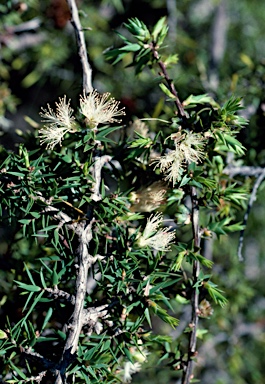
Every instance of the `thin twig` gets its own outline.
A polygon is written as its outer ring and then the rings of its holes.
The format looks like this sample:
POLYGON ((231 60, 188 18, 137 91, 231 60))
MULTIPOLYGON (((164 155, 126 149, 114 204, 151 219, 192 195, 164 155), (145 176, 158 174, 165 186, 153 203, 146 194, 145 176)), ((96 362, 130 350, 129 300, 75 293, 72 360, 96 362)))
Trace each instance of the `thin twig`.
MULTIPOLYGON (((74 308, 73 313, 68 324, 68 333, 62 356, 55 374, 56 377, 55 384, 66 384, 66 372, 67 368, 74 358, 77 350, 80 334, 84 325, 89 327, 88 334, 94 330, 98 333, 101 332, 102 327, 97 318, 105 318, 109 315, 104 307, 85 309, 84 306, 88 276, 88 271, 92 264, 98 260, 99 254, 94 257, 89 253, 89 244, 92 239, 92 226, 94 221, 93 214, 90 220, 78 222, 73 228, 79 239, 79 246, 77 251, 78 259, 78 274, 76 280, 76 291, 74 308)), ((88 61, 84 36, 78 14, 78 11, 74 0, 67 0, 71 14, 71 21, 75 30, 79 53, 83 71, 83 88, 86 94, 93 91, 92 82, 92 71, 88 61)), ((101 177, 101 170, 105 163, 110 160, 110 156, 103 156, 100 158, 96 158, 94 165, 91 170, 95 181, 92 190, 92 200, 97 201, 101 199, 100 191, 101 177)))
POLYGON ((255 176, 257 177, 264 172, 264 168, 263 167, 245 166, 240 166, 236 167, 232 166, 233 167, 227 166, 223 171, 223 173, 230 176, 231 177, 233 177, 237 175, 247 176, 252 177, 250 176, 255 176))
POLYGON ((256 197, 257 192, 259 187, 261 183, 265 177, 265 168, 261 167, 248 166, 244 166, 232 167, 229 166, 224 169, 223 173, 228 175, 232 177, 239 175, 247 177, 253 177, 253 176, 257 178, 254 184, 253 189, 251 193, 249 201, 248 206, 243 219, 243 223, 244 229, 241 230, 240 235, 237 253, 240 262, 244 260, 242 253, 243 246, 244 240, 245 229, 251 209, 256 197))
MULTIPOLYGON (((74 308, 73 313, 68 324, 68 333, 62 356, 59 362, 53 369, 56 377, 55 384, 66 384, 66 379, 65 374, 67 368, 74 358, 76 352, 81 331, 83 326, 88 324, 91 330, 94 325, 96 332, 101 332, 101 328, 97 318, 103 317, 107 318, 107 311, 103 310, 102 306, 98 308, 90 308, 90 312, 84 309, 84 302, 86 294, 86 289, 88 277, 88 271, 92 264, 103 257, 99 255, 93 256, 88 253, 89 244, 92 239, 92 226, 94 222, 93 216, 90 221, 86 220, 78 222, 74 222, 71 217, 51 205, 52 199, 47 200, 39 194, 38 196, 32 196, 35 200, 39 200, 48 205, 44 208, 44 212, 53 213, 53 218, 59 220, 58 229, 64 225, 73 231, 78 236, 79 242, 79 246, 77 251, 78 259, 78 274, 76 280, 76 292, 75 297, 70 298, 74 308)), ((101 169, 105 162, 106 158, 102 163, 100 170, 94 173, 96 188, 94 192, 99 198, 99 188, 101 177, 101 169)), ((68 297, 66 292, 56 289, 49 293, 61 296, 68 297)))
POLYGON ((187 118, 188 116, 187 112, 185 111, 183 106, 179 99, 178 94, 175 87, 173 82, 170 78, 167 71, 166 67, 164 63, 161 59, 156 48, 154 44, 152 47, 153 56, 156 59, 159 66, 161 68, 162 74, 165 79, 167 83, 167 85, 171 93, 175 96, 175 100, 174 100, 177 110, 180 114, 183 117, 187 118))
MULTIPOLYGON (((192 313, 190 326, 191 330, 189 342, 189 346, 188 357, 183 373, 182 380, 182 384, 189 384, 192 377, 193 363, 193 359, 196 354, 196 344, 197 338, 196 336, 198 323, 199 305, 199 292, 197 287, 196 289, 196 283, 197 283, 200 270, 200 266, 199 262, 195 260, 193 266, 193 288, 191 298, 192 313)), ((167 82, 167 86, 170 91, 175 97, 174 101, 177 110, 180 115, 185 118, 188 118, 188 113, 184 109, 183 105, 179 99, 177 91, 173 82, 170 78, 167 71, 166 66, 160 57, 156 49, 156 47, 153 43, 152 50, 153 56, 156 60, 162 72, 162 75, 167 82)), ((197 195, 197 191, 195 187, 191 187, 192 213, 192 221, 194 242, 194 246, 199 249, 200 245, 200 239, 201 237, 199 227, 199 208, 197 195)))
POLYGON ((91 266, 93 257, 89 254, 88 249, 89 244, 92 239, 92 230, 93 220, 91 220, 89 224, 82 222, 78 224, 77 233, 79 237, 78 262, 79 267, 76 282, 76 286, 75 307, 68 326, 69 331, 67 337, 62 356, 59 364, 59 368, 56 372, 56 384, 66 383, 65 373, 67 368, 72 361, 76 352, 81 331, 84 324, 83 316, 85 295, 86 295, 86 287, 88 271, 89 267, 91 266))
POLYGON ((243 246, 245 229, 252 206, 254 202, 255 201, 259 186, 264 179, 265 177, 265 168, 263 168, 263 170, 258 177, 255 182, 252 190, 248 204, 248 206, 244 216, 243 223, 244 229, 241 230, 240 235, 238 249, 237 253, 238 253, 239 262, 244 260, 242 253, 242 250, 243 246))
POLYGON ((113 322, 106 319, 109 317, 108 309, 109 305, 105 304, 98 307, 96 307, 84 309, 84 326, 88 326, 88 330, 87 335, 90 336, 94 330, 99 335, 102 331, 103 327, 101 323, 99 321, 100 318, 108 323, 109 326, 113 326, 113 322))
POLYGON ((75 0, 66 0, 68 4, 71 14, 71 22, 74 28, 77 42, 80 59, 82 65, 83 79, 83 89, 85 93, 89 93, 93 91, 92 80, 92 70, 90 65, 88 59, 85 41, 83 30, 80 21, 78 11, 75 0))
MULTIPOLYGON (((100 332, 101 328, 98 321, 98 318, 102 317, 106 318, 107 314, 106 310, 102 311, 102 307, 96 308, 90 308, 89 312, 83 308, 86 294, 86 289, 88 277, 88 271, 92 264, 93 264, 103 256, 98 255, 93 257, 89 252, 89 244, 92 239, 92 228, 94 221, 93 216, 90 221, 83 221, 72 224, 75 232, 79 239, 79 246, 77 251, 78 259, 78 274, 76 280, 76 290, 74 310, 68 325, 68 333, 62 356, 56 371, 56 377, 55 384, 66 384, 66 379, 65 375, 67 368, 74 358, 77 350, 80 334, 84 325, 89 325, 90 329, 89 332, 95 328, 95 332, 100 332), (88 324, 88 320, 91 322, 88 324)), ((101 198, 99 193, 101 178, 101 170, 105 162, 109 160, 109 156, 104 156, 96 161, 97 167, 94 168, 95 189, 93 194, 97 197, 97 202, 101 198)))
POLYGON ((40 200, 41 201, 47 205, 44 209, 43 212, 48 212, 53 214, 53 218, 59 221, 58 227, 57 230, 58 230, 66 224, 67 228, 76 232, 76 228, 78 228, 78 223, 73 220, 70 216, 51 205, 52 199, 45 199, 39 192, 37 196, 31 195, 30 194, 30 198, 36 201, 40 200))
POLYGON ((28 21, 22 23, 18 25, 10 26, 4 26, 4 30, 6 30, 7 31, 9 35, 17 33, 20 33, 32 30, 36 30, 40 28, 41 24, 41 19, 37 17, 34 18, 28 21))
POLYGON ((93 166, 91 168, 91 172, 93 177, 95 181, 91 189, 93 193, 91 197, 92 200, 97 201, 101 200, 102 198, 100 192, 101 176, 101 172, 102 168, 105 164, 111 160, 111 158, 109 155, 105 155, 100 157, 95 157, 95 162, 93 166))
POLYGON ((27 379, 22 381, 22 382, 26 383, 27 382, 33 382, 40 383, 44 377, 46 375, 47 371, 43 371, 41 372, 36 376, 32 376, 27 379))
POLYGON ((75 297, 66 292, 62 290, 59 290, 57 286, 53 287, 55 288, 45 288, 45 291, 49 293, 51 295, 56 299, 60 298, 59 297, 64 299, 65 300, 69 302, 73 305, 75 304, 75 297))
POLYGON ((53 369, 55 364, 50 360, 46 358, 37 352, 32 350, 29 346, 29 348, 23 348, 21 345, 20 347, 21 351, 26 355, 25 357, 26 359, 30 359, 41 364, 43 368, 51 370, 53 369))
MULTIPOLYGON (((193 288, 191 298, 192 313, 190 327, 191 329, 189 343, 188 357, 182 378, 182 384, 189 384, 192 378, 193 366, 193 360, 196 355, 197 333, 198 322, 199 316, 199 293, 198 289, 196 285, 200 271, 200 263, 195 260, 193 266, 193 288)), ((194 247, 199 248, 200 244, 201 236, 199 226, 199 207, 198 202, 197 191, 195 187, 191 187, 192 213, 192 223, 194 242, 194 247)))

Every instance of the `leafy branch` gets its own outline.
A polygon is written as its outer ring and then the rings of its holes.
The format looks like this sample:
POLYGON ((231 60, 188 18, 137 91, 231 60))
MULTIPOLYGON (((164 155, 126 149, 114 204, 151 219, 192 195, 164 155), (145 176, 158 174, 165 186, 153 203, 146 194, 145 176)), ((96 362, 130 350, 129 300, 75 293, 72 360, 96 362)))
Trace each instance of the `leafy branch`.
MULTIPOLYGON (((123 43, 122 47, 106 51, 107 58, 117 63, 128 54, 138 75, 146 66, 159 70, 160 88, 173 104, 173 108, 165 108, 161 116, 148 120, 136 120, 119 132, 120 126, 109 126, 114 123, 120 123, 124 110, 109 93, 100 94, 92 88, 91 69, 87 59, 84 38, 75 2, 68 0, 83 70, 83 92, 80 96, 79 112, 75 113, 66 97, 60 98, 55 111, 49 106, 41 111, 43 127, 39 128, 35 149, 29 151, 21 144, 18 153, 3 152, 0 179, 1 206, 4 221, 13 229, 14 246, 22 239, 38 255, 23 261, 23 278, 19 274, 13 281, 26 297, 22 318, 14 325, 9 323, 4 331, 0 331, 0 349, 14 382, 40 381, 46 376, 54 375, 56 384, 91 382, 130 382, 132 374, 139 370, 149 354, 148 349, 155 341, 165 353, 161 358, 180 371, 183 384, 189 384, 193 378, 194 358, 197 353, 197 337, 205 332, 199 329, 199 317, 212 316, 211 306, 204 296, 222 307, 227 303, 222 291, 203 270, 213 267, 213 261, 200 254, 202 239, 211 238, 214 232, 218 237, 242 229, 242 224, 236 220, 236 213, 246 206, 248 191, 246 187, 231 177, 236 175, 236 169, 225 165, 229 153, 240 159, 246 150, 236 136, 246 122, 238 113, 242 109, 240 98, 231 97, 221 106, 208 95, 190 95, 182 102, 168 71, 169 66, 177 63, 177 56, 161 54, 168 30, 165 18, 160 19, 151 30, 139 19, 130 19, 125 25, 133 40, 118 33, 123 43), (173 328, 188 329, 188 347, 184 354, 182 344, 175 347, 173 338, 161 335, 151 335, 152 323, 158 319, 173 328), (177 300, 190 306, 192 315, 179 320, 175 304, 177 300), (50 346, 54 357, 50 359, 37 351, 43 341, 50 346), (21 362, 21 352, 27 363, 25 367, 21 362), (40 152, 39 144, 47 146, 40 152)), ((254 188, 255 193, 264 175, 263 169, 254 188)))

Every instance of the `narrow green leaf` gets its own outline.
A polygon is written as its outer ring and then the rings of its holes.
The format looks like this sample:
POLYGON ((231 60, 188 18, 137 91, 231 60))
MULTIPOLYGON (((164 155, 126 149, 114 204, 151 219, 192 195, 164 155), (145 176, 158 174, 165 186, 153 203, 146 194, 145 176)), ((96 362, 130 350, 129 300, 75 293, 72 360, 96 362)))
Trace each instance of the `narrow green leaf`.
POLYGON ((161 18, 160 18, 158 22, 155 25, 152 32, 152 37, 154 42, 157 42, 158 38, 159 35, 161 34, 166 35, 168 28, 166 24, 166 18, 165 16, 161 18))
POLYGON ((57 333, 61 339, 66 340, 66 334, 63 332, 59 330, 57 330, 57 333))
POLYGON ((9 171, 6 172, 6 173, 11 175, 23 178, 25 175, 24 173, 9 171))
POLYGON ((0 339, 4 339, 8 338, 7 334, 5 334, 7 333, 2 330, 0 330, 0 339))
POLYGON ((29 278, 32 283, 32 285, 36 286, 34 285, 36 285, 32 276, 25 262, 24 265, 26 271, 29 278))
POLYGON ((167 281, 162 282, 156 285, 150 289, 150 294, 154 294, 156 292, 161 289, 163 289, 177 283, 177 282, 182 279, 181 278, 175 279, 174 279, 167 281))
POLYGON ((27 290, 25 291, 34 292, 38 292, 42 289, 41 288, 35 285, 31 285, 25 284, 16 280, 13 281, 19 286, 19 288, 27 290))
POLYGON ((52 284, 55 285, 53 286, 58 285, 59 281, 58 275, 56 271, 54 270, 53 269, 52 278, 52 284))
POLYGON ((126 356, 131 363, 134 363, 132 355, 129 350, 125 347, 123 349, 126 356))
POLYGON ((152 324, 150 315, 149 310, 149 308, 146 308, 144 312, 145 317, 150 327, 151 328, 152 328, 152 324))
MULTIPOLYGON (((40 261, 50 274, 52 275, 53 271, 46 265, 44 261, 46 259, 39 259, 40 261)), ((47 259, 50 260, 50 258, 47 259)))
POLYGON ((204 283, 204 286, 208 291, 210 295, 216 303, 223 307, 228 303, 228 301, 222 294, 223 291, 216 287, 218 286, 210 281, 204 283))
MULTIPOLYGON (((26 320, 33 310, 38 302, 39 302, 40 299, 44 293, 44 291, 41 291, 40 293, 35 299, 33 303, 29 309, 27 313, 23 319, 22 320, 22 326, 26 320)), ((17 322, 16 327, 18 324, 17 322)))
POLYGON ((12 368, 22 379, 27 380, 27 377, 19 368, 15 366, 11 360, 9 360, 9 363, 12 368))
POLYGON ((184 176, 182 179, 179 187, 181 187, 187 184, 191 179, 189 176, 185 175, 184 176))
POLYGON ((45 279, 43 273, 43 267, 41 267, 40 272, 40 277, 42 285, 44 289, 48 287, 47 286, 45 282, 45 279))
POLYGON ((162 83, 160 83, 159 86, 163 92, 164 93, 169 97, 174 100, 176 99, 176 96, 162 83))
POLYGON ((127 45, 120 48, 118 49, 121 51, 132 52, 136 52, 140 50, 141 48, 141 46, 139 44, 135 43, 127 43, 127 45))
POLYGON ((216 103, 209 95, 205 94, 200 94, 202 95, 190 95, 183 103, 184 106, 201 104, 209 104, 216 105, 216 103))
POLYGON ((58 227, 58 225, 52 225, 42 228, 42 230, 47 232, 51 230, 57 229, 58 227))
POLYGON ((27 225, 33 220, 31 219, 21 219, 17 221, 22 224, 27 225))
POLYGON ((42 326, 41 331, 42 332, 45 328, 51 317, 53 312, 53 309, 50 307, 47 312, 42 326))

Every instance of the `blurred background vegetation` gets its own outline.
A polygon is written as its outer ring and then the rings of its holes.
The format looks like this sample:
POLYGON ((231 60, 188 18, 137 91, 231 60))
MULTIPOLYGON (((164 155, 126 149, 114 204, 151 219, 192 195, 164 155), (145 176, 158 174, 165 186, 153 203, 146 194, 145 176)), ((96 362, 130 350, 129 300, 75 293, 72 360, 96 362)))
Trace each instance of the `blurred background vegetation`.
MULTIPOLYGON (((162 117, 168 107, 165 103, 163 94, 157 86, 156 75, 147 70, 136 78, 127 56, 124 61, 114 66, 105 59, 103 52, 109 48, 120 44, 119 36, 114 32, 122 29, 122 23, 133 17, 137 17, 148 25, 152 25, 162 16, 167 16, 170 29, 166 51, 179 56, 179 63, 169 72, 175 82, 181 101, 190 94, 210 93, 220 104, 231 95, 242 97, 245 108, 242 113, 249 121, 249 125, 241 133, 240 139, 247 149, 245 163, 254 166, 265 166, 265 41, 265 3, 257 0, 147 0, 105 0, 99 1, 77 0, 81 20, 85 33, 90 62, 93 68, 93 86, 101 92, 109 91, 126 107, 128 123, 133 117, 162 117)), ((67 94, 76 106, 82 85, 82 74, 72 26, 69 22, 69 12, 65 0, 0 0, 0 115, 1 145, 9 149, 17 150, 17 143, 27 139, 30 147, 30 134, 25 139, 25 133, 33 130, 40 122, 39 109, 48 102, 52 104, 60 96, 67 94)), ((264 283, 265 265, 265 223, 264 182, 251 213, 244 242, 244 263, 239 263, 237 255, 238 234, 228 240, 224 237, 208 246, 207 253, 215 263, 214 273, 220 277, 220 286, 224 287, 229 303, 224 309, 214 307, 213 317, 200 320, 201 337, 195 375, 202 383, 217 384, 244 383, 259 384, 265 381, 265 287, 264 283)), ((23 261, 36 257, 34 247, 29 251, 25 240, 14 239, 5 229, 1 227, 0 252, 0 329, 5 327, 7 314, 14 321, 20 318, 24 300, 12 285, 14 277, 18 280, 23 271, 23 261)), ((157 363, 159 357, 155 351, 149 357, 145 370, 134 376, 133 383, 177 383, 177 373, 157 363)), ((177 339, 183 331, 181 325, 174 332, 163 325, 159 332, 169 333, 177 339)), ((183 302, 180 319, 186 319, 190 311, 183 302)))

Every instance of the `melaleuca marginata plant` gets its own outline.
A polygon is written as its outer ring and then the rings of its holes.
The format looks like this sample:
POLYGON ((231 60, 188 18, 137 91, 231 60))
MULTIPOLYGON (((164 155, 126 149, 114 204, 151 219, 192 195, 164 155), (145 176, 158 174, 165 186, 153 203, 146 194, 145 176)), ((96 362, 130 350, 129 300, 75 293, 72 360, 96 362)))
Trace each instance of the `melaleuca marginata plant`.
POLYGON ((14 269, 14 284, 26 298, 21 316, 16 322, 11 318, 7 319, 6 326, 1 332, 2 379, 9 383, 44 382, 51 379, 56 383, 101 383, 130 382, 133 374, 141 370, 155 349, 161 361, 171 366, 182 383, 189 383, 193 376, 193 365, 197 352, 197 335, 199 318, 210 318, 215 305, 225 306, 227 301, 223 292, 215 283, 215 275, 210 271, 214 262, 203 255, 204 244, 213 238, 243 229, 241 223, 237 222, 236 212, 246 206, 247 190, 227 175, 227 156, 232 153, 235 164, 244 154, 244 146, 235 138, 246 122, 237 112, 242 108, 240 98, 232 97, 220 105, 208 95, 191 95, 182 102, 167 70, 178 62, 177 55, 165 55, 164 47, 168 30, 166 19, 162 17, 151 31, 139 19, 131 19, 125 25, 127 32, 126 37, 120 34, 123 46, 106 52, 107 58, 115 64, 128 54, 140 80, 142 70, 150 69, 150 78, 158 73, 157 83, 167 102, 159 118, 136 118, 127 126, 121 123, 125 111, 116 100, 107 93, 102 94, 96 90, 80 92, 79 108, 75 111, 66 95, 53 106, 43 107, 40 113, 42 125, 36 132, 36 147, 30 150, 22 143, 17 153, 1 150, 1 199, 2 221, 9 229, 11 254, 20 254, 19 262, 23 261, 23 273, 14 269), (180 341, 175 342, 173 330, 179 325, 179 318, 186 323, 180 341), (190 306, 189 320, 180 318, 183 306, 190 306), (161 330, 160 334, 152 331, 154 323, 161 330))

